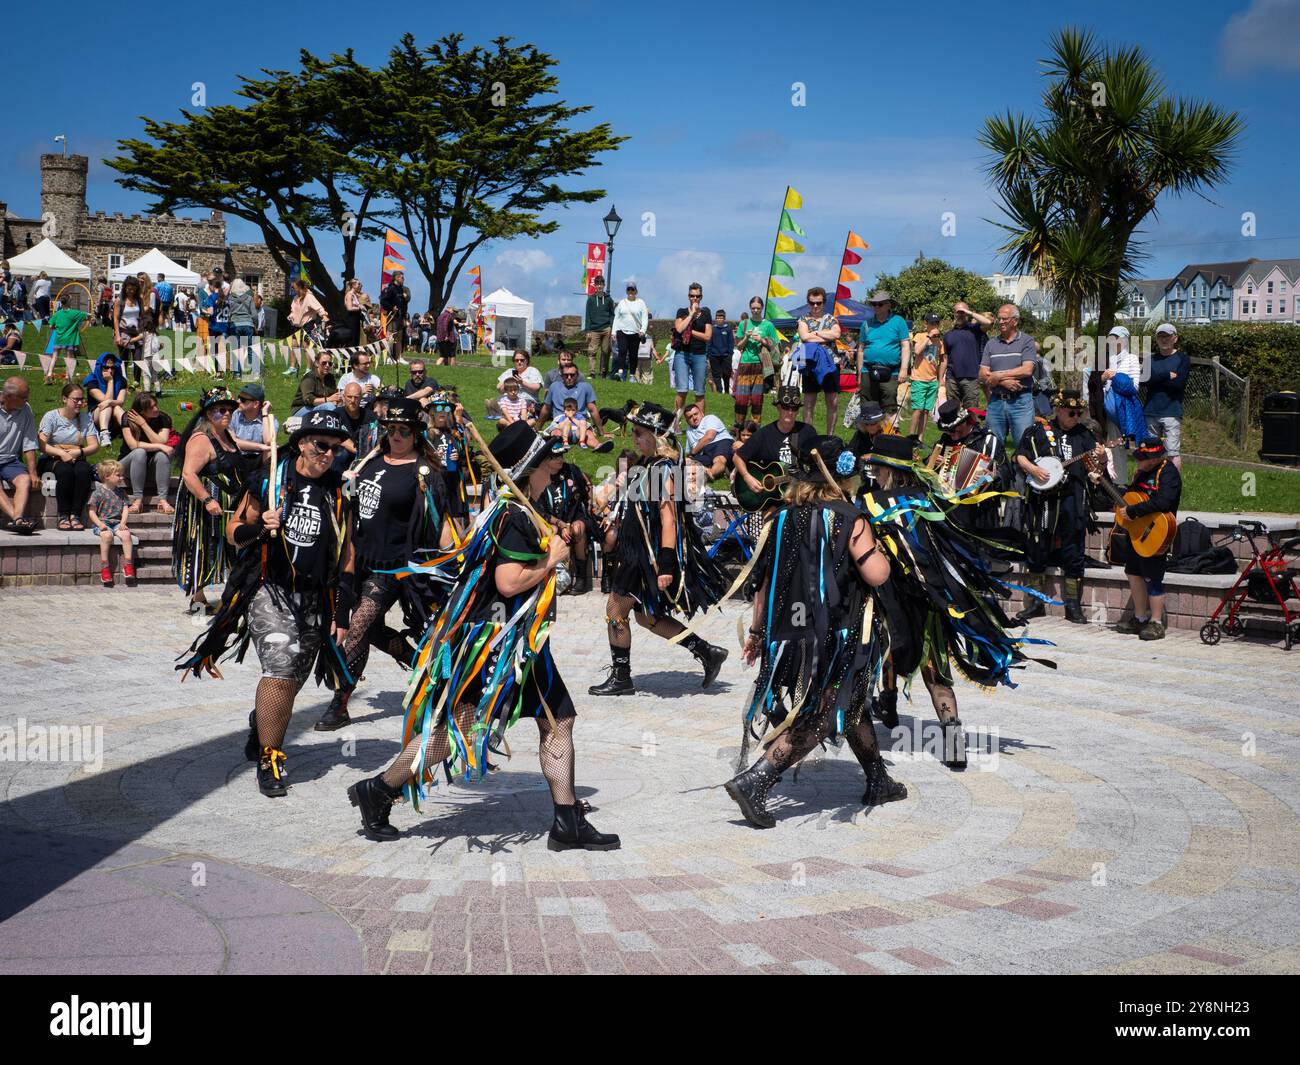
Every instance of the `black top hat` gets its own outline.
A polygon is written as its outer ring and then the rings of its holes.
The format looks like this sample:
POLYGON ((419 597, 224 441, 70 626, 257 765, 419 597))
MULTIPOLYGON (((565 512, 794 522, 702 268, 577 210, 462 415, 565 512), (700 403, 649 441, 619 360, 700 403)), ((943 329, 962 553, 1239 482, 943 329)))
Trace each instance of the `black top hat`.
POLYGON ((305 436, 312 435, 331 436, 341 440, 349 438, 351 434, 334 410, 325 410, 317 408, 305 415, 298 428, 290 437, 289 446, 296 447, 305 436))
POLYGON ((629 414, 628 421, 633 425, 648 429, 657 436, 665 436, 671 432, 674 420, 673 414, 658 404, 650 403, 644 403, 629 414))
POLYGON ((512 423, 500 431, 488 445, 490 453, 515 481, 534 469, 551 454, 547 439, 537 433, 527 423, 521 421, 512 423))
POLYGON ((871 450, 862 457, 863 464, 892 466, 899 468, 913 468, 915 464, 915 454, 916 442, 912 437, 893 434, 881 434, 874 439, 871 450))
POLYGON ((957 399, 948 399, 936 409, 935 420, 936 427, 945 432, 956 428, 971 418, 970 412, 957 399))
POLYGON ((418 401, 402 396, 389 401, 387 410, 380 420, 386 424, 393 423, 417 426, 421 424, 422 410, 418 401))
POLYGON ((1070 410, 1086 410, 1086 404, 1078 390, 1060 390, 1052 397, 1052 406, 1070 410))
POLYGON ((1141 441, 1133 453, 1135 459, 1139 461, 1144 460, 1164 458, 1167 452, 1162 440, 1155 437, 1149 437, 1141 441))
POLYGON ((824 435, 816 437, 797 454, 789 475, 794 480, 816 483, 828 483, 822 471, 822 465, 836 479, 846 479, 855 475, 859 468, 858 460, 839 436, 824 435), (821 464, 817 463, 820 456, 821 464))
POLYGON ((788 384, 782 384, 777 390, 776 403, 777 407, 799 409, 802 405, 802 393, 798 385, 788 384))

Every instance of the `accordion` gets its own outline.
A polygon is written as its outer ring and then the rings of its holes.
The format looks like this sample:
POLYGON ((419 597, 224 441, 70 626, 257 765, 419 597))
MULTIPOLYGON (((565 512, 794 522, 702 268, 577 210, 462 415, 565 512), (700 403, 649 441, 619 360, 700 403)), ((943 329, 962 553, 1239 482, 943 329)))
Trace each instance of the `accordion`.
POLYGON ((974 448, 957 445, 936 445, 927 464, 930 469, 935 472, 944 488, 954 494, 984 483, 992 479, 991 461, 987 455, 974 448))

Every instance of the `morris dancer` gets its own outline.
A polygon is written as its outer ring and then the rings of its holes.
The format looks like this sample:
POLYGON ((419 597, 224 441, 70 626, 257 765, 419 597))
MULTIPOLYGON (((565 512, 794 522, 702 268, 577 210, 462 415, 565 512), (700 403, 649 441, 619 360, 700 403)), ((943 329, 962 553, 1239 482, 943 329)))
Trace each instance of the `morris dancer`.
POLYGON ((505 731, 522 715, 534 718, 539 728, 539 758, 555 807, 548 842, 549 849, 618 849, 619 836, 599 832, 589 823, 575 793, 573 729, 576 710, 552 657, 548 636, 555 613, 555 567, 568 556, 569 545, 561 535, 542 535, 532 502, 539 500, 552 479, 545 467, 555 445, 521 422, 509 426, 492 441, 488 452, 508 474, 510 483, 478 517, 465 543, 427 565, 454 580, 445 606, 425 635, 405 701, 404 748, 387 771, 348 787, 349 799, 360 811, 365 836, 387 842, 400 836, 388 819, 393 804, 404 792, 416 811, 441 762, 472 780, 484 775, 489 749, 505 748, 505 731), (513 485, 524 479, 527 500, 516 495, 513 485))
POLYGON ((784 505, 769 518, 755 570, 764 575, 754 599, 752 619, 744 649, 745 662, 761 667, 744 717, 745 749, 760 715, 772 729, 764 755, 724 786, 747 820, 758 828, 773 828, 775 820, 766 808, 768 793, 781 776, 824 740, 844 736, 866 774, 865 807, 906 798, 906 786, 889 778, 879 751, 870 716, 862 710, 879 665, 883 636, 869 591, 888 580, 891 565, 877 543, 865 514, 849 501, 856 489, 858 461, 837 436, 815 437, 795 458, 784 505))
POLYGON ((365 668, 371 645, 387 654, 408 671, 414 664, 415 646, 407 637, 420 638, 442 593, 437 583, 415 577, 402 581, 392 572, 455 545, 454 531, 447 517, 447 497, 442 465, 425 437, 419 402, 402 398, 390 400, 378 423, 382 434, 375 454, 364 456, 360 466, 346 476, 355 476, 355 497, 349 510, 355 559, 353 578, 340 585, 335 622, 350 680, 336 689, 331 704, 314 727, 316 731, 333 731, 351 724, 347 704, 365 668), (400 633, 384 623, 387 612, 400 599, 406 630, 400 633))
MULTIPOLYGON (((635 694, 630 668, 631 650, 630 614, 634 614, 638 623, 666 640, 678 635, 685 627, 671 615, 677 611, 688 617, 717 603, 725 589, 725 580, 717 563, 706 554, 698 529, 677 489, 685 484, 679 450, 670 430, 674 415, 658 405, 646 403, 629 415, 638 456, 629 469, 621 500, 617 505, 617 527, 607 535, 607 549, 616 566, 606 612, 612 663, 608 679, 589 688, 589 694, 604 696, 635 694)), ((703 687, 708 687, 716 678, 729 652, 692 634, 681 641, 704 668, 703 687)))
POLYGON ((864 499, 876 534, 892 560, 890 579, 875 592, 888 626, 890 667, 881 686, 881 718, 889 728, 897 727, 896 698, 897 676, 910 681, 918 671, 930 694, 943 734, 943 764, 956 771, 966 768, 965 737, 953 686, 955 671, 981 686, 1011 685, 1009 669, 1028 660, 1020 648, 1022 644, 1042 642, 1010 637, 1005 630, 1012 624, 998 601, 1011 590, 1007 583, 991 573, 981 554, 985 544, 949 518, 953 506, 977 505, 978 494, 959 499, 943 491, 928 470, 914 461, 914 443, 909 437, 881 436, 862 461, 875 467, 878 489, 864 499))
POLYGON ((209 615, 215 610, 206 600, 205 588, 223 582, 231 568, 231 556, 226 539, 226 521, 240 492, 243 479, 239 451, 230 432, 230 422, 238 403, 234 395, 222 386, 201 393, 199 409, 181 434, 177 449, 183 457, 182 475, 175 508, 172 536, 172 571, 177 584, 190 598, 189 615, 206 609, 209 615))
POLYGON ((310 411, 290 439, 288 457, 255 475, 246 486, 227 527, 227 539, 239 552, 214 619, 176 668, 199 676, 204 672, 220 677, 216 662, 229 650, 241 662, 251 641, 262 666, 245 754, 258 762, 256 778, 261 793, 271 798, 288 794, 286 759, 282 746, 296 696, 315 664, 315 678, 332 689, 351 681, 330 632, 341 574, 351 574, 352 558, 339 475, 331 470, 332 460, 349 433, 332 409, 310 411))

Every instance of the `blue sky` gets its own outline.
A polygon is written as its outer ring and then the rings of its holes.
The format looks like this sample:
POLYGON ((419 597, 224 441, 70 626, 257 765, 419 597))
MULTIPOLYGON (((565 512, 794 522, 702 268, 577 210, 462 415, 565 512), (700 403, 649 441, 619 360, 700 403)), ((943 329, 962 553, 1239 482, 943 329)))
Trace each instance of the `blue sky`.
MULTIPOLYGON (((209 103, 233 102, 238 73, 295 65, 299 46, 321 54, 353 47, 361 59, 378 64, 405 29, 425 41, 454 30, 479 43, 504 33, 557 56, 562 95, 632 139, 591 171, 583 185, 608 190, 601 203, 557 212, 560 229, 547 238, 489 245, 479 257, 487 290, 502 284, 538 303, 538 316, 581 311, 577 290, 583 241, 604 239, 600 220, 612 202, 625 220, 614 254, 615 291, 633 276, 657 316, 673 313, 691 279, 703 282, 707 303, 736 315, 764 284, 781 197, 788 183, 803 194, 807 253, 793 258, 796 288, 833 283, 846 231, 851 227, 872 245, 859 272, 896 271, 922 252, 983 273, 998 269, 996 211, 982 174, 976 131, 992 112, 1034 109, 1043 83, 1037 64, 1049 34, 1066 23, 1092 28, 1104 40, 1147 48, 1173 91, 1240 111, 1248 124, 1231 180, 1205 199, 1161 199, 1159 220, 1144 231, 1153 252, 1143 276, 1168 277, 1189 261, 1300 256, 1300 196, 1296 196, 1300 102, 1300 0, 992 6, 940 0, 921 5, 822 4, 809 22, 801 5, 768 3, 614 5, 579 2, 357 6, 326 0, 309 5, 227 2, 215 8, 128 9, 76 3, 59 5, 60 30, 40 52, 39 64, 7 84, 3 126, 10 164, 0 179, 0 196, 15 214, 39 214, 38 157, 66 132, 71 150, 92 157, 89 203, 96 210, 144 211, 146 198, 120 189, 99 159, 114 153, 116 138, 140 135, 139 115, 169 119, 189 103, 193 82, 205 82, 209 103), (1242 213, 1256 214, 1256 237, 1242 238, 1242 213), (956 235, 941 235, 943 213, 956 213, 956 235), (806 86, 806 106, 793 106, 794 82, 806 86), (642 234, 646 212, 654 214, 654 236, 642 234)), ((37 42, 54 31, 49 8, 23 4, 5 15, 9 40, 37 42)), ((362 279, 373 292, 381 248, 363 253, 362 279)), ((232 239, 259 240, 256 230, 236 224, 232 239)), ((421 307, 427 294, 419 277, 410 280, 421 307)), ((463 279, 453 300, 463 306, 469 288, 463 279)))

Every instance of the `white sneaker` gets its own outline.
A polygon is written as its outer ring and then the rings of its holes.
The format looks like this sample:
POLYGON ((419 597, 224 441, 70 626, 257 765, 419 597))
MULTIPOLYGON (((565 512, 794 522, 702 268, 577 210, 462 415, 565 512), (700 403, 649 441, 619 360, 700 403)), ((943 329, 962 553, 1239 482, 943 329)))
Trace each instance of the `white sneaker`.
POLYGON ((101 446, 107 446, 111 444, 111 434, 109 430, 105 429, 99 431, 99 441, 101 446))
POLYGON ((284 371, 281 375, 287 377, 296 375, 296 368, 291 366, 284 371))

